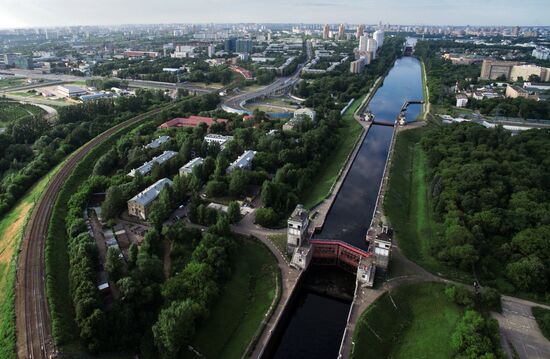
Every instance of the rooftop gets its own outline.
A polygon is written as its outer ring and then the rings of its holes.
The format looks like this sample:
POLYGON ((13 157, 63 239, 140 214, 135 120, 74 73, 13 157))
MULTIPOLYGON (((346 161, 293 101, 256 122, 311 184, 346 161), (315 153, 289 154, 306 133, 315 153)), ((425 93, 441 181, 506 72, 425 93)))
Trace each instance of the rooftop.
POLYGON ((184 127, 195 127, 202 123, 206 123, 208 127, 217 122, 226 123, 229 121, 226 119, 216 119, 208 117, 196 116, 191 116, 187 118, 175 118, 164 123, 159 126, 161 128, 184 127))
POLYGON ((162 144, 167 142, 170 138, 170 136, 160 136, 156 139, 155 139, 144 147, 154 149, 160 147, 162 144))
POLYGON ((156 199, 162 190, 166 185, 172 186, 173 182, 166 178, 164 178, 159 180, 129 200, 129 201, 138 203, 139 204, 145 206, 147 205, 156 199))
POLYGON ((249 168, 256 153, 256 151, 251 150, 247 150, 240 156, 228 167, 227 171, 230 172, 236 169, 240 169, 249 168))
POLYGON ((136 172, 140 172, 143 176, 149 173, 155 163, 162 164, 177 155, 177 153, 173 151, 164 151, 162 154, 145 163, 141 166, 136 169, 132 169, 128 174, 128 176, 134 177, 136 172))
POLYGON ((289 218, 289 221, 293 221, 302 222, 308 218, 308 216, 309 212, 300 204, 298 204, 294 210, 289 218))
POLYGON ((179 172, 191 173, 194 167, 203 163, 203 158, 199 157, 197 157, 193 159, 180 168, 179 172))

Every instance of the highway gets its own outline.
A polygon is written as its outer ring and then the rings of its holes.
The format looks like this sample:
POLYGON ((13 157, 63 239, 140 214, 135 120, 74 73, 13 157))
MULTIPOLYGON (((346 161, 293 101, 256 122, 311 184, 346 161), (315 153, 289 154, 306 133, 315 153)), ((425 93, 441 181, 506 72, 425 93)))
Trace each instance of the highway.
POLYGON ((117 125, 109 129, 93 139, 76 151, 62 166, 49 182, 34 209, 25 229, 17 266, 16 303, 17 352, 18 358, 51 358, 56 354, 51 332, 51 323, 47 300, 45 284, 45 264, 44 257, 46 237, 55 201, 65 181, 74 170, 79 161, 94 148, 106 139, 120 130, 137 123, 167 108, 172 107, 176 104, 172 103, 166 106, 144 113, 117 125))
POLYGON ((282 77, 270 84, 255 91, 227 97, 223 101, 222 107, 225 111, 237 113, 247 113, 250 111, 243 106, 245 103, 257 98, 268 96, 277 92, 291 88, 299 79, 302 65, 299 65, 295 72, 291 75, 286 77, 282 77))

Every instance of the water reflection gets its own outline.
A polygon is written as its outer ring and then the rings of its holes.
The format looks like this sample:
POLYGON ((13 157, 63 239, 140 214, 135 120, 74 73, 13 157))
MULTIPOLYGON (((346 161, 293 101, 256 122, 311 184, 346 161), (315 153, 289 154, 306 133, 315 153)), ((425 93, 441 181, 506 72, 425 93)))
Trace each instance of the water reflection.
MULTIPOLYGON (((392 127, 374 125, 370 130, 364 141, 327 217, 322 232, 315 238, 341 240, 366 250, 365 234, 373 213, 379 186, 383 172, 393 131, 392 127)), ((413 58, 407 57, 398 60, 371 101, 369 108, 376 116, 376 121, 393 123, 398 115, 402 106, 406 100, 422 100, 422 91, 421 72, 419 62, 413 58)), ((410 105, 407 114, 407 121, 412 121, 418 116, 421 110, 421 105, 410 105)))

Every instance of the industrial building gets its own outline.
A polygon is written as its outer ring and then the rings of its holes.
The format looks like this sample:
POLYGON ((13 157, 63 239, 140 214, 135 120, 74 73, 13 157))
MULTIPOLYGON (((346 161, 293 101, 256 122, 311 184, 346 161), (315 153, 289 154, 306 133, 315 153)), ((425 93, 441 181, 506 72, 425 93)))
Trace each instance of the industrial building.
POLYGON ((164 151, 162 154, 145 163, 136 169, 132 169, 128 174, 128 176, 133 177, 139 172, 142 175, 148 175, 151 171, 155 163, 161 165, 176 156, 178 152, 170 151, 164 151))
POLYGON ((57 86, 57 90, 61 96, 66 97, 76 97, 84 95, 88 94, 87 93, 87 91, 77 86, 69 85, 64 85, 60 86, 57 86))
POLYGON ((148 213, 152 205, 159 195, 164 187, 168 185, 171 186, 173 185, 172 181, 166 178, 163 178, 136 195, 127 202, 128 210, 129 215, 137 217, 143 220, 147 219, 149 213, 148 213))

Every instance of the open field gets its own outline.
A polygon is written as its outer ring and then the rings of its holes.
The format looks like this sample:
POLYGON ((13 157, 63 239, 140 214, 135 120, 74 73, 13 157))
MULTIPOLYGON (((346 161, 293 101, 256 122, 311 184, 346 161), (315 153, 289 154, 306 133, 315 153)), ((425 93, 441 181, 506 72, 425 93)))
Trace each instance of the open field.
POLYGON ((15 304, 14 306, 15 294, 14 288, 15 282, 16 263, 14 254, 19 247, 25 225, 28 218, 34 206, 35 202, 39 197, 49 179, 57 170, 57 167, 41 180, 21 199, 17 205, 0 220, 0 359, 15 358, 15 304))
POLYGON ((421 137, 425 130, 425 127, 403 131, 398 134, 395 145, 394 155, 390 172, 389 184, 384 203, 384 210, 391 224, 395 231, 395 235, 399 246, 407 257, 430 271, 443 274, 450 277, 462 280, 471 280, 466 273, 445 266, 438 262, 431 254, 431 246, 437 239, 438 225, 432 217, 432 207, 427 178, 427 168, 426 157, 419 143, 421 137))
POLYGON ((0 79, 0 89, 1 89, 18 86, 23 84, 25 82, 25 78, 17 77, 13 77, 9 76, 11 77, 5 77, 0 79))
POLYGON ((371 359, 382 358, 450 358, 453 354, 449 339, 462 314, 463 309, 451 301, 444 293, 445 285, 436 283, 425 283, 401 287, 380 297, 363 313, 357 325, 354 335, 354 346, 350 358, 367 358, 371 359))
MULTIPOLYGON (((276 259, 262 243, 248 239, 240 239, 237 246, 232 254, 232 275, 222 290, 220 297, 211 310, 208 319, 204 321, 197 331, 193 346, 197 350, 206 358, 241 358, 244 352, 260 326, 277 294, 278 268, 276 259)), ((188 353, 187 357, 194 358, 194 354, 188 353)))
POLYGON ((364 97, 355 100, 342 117, 343 126, 339 130, 338 135, 338 144, 334 149, 331 155, 325 159, 324 166, 317 174, 314 181, 308 191, 304 192, 300 199, 306 208, 312 208, 321 202, 328 195, 331 188, 337 180, 341 169, 345 164, 347 156, 352 152, 357 140, 361 134, 362 126, 354 119, 353 114, 361 103, 364 97))

